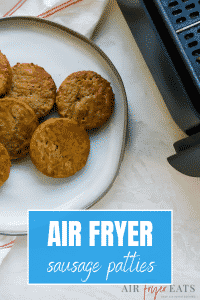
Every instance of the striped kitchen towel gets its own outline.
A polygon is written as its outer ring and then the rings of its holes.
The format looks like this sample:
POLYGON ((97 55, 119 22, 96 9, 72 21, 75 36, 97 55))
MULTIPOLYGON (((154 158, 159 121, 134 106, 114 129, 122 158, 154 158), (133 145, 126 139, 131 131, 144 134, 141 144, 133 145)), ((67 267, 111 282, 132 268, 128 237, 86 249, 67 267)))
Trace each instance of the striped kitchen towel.
POLYGON ((5 256, 8 254, 12 247, 16 238, 17 237, 13 236, 0 235, 0 266, 5 256))
POLYGON ((0 17, 25 16, 33 16, 53 21, 67 27, 80 33, 89 38, 91 37, 94 30, 101 16, 104 9, 108 2, 108 0, 67 0, 69 1, 53 0, 11 0, 7 1, 0 1, 0 17))

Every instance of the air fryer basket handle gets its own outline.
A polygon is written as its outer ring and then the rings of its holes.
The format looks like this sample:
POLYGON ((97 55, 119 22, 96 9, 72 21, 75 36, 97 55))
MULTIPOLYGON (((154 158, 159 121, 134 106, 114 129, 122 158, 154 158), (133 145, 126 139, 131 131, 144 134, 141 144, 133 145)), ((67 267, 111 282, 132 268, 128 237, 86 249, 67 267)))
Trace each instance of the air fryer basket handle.
POLYGON ((196 134, 181 140, 177 142, 173 145, 177 153, 176 154, 169 157, 167 159, 171 166, 173 167, 178 171, 186 175, 194 177, 200 177, 200 133, 196 134))

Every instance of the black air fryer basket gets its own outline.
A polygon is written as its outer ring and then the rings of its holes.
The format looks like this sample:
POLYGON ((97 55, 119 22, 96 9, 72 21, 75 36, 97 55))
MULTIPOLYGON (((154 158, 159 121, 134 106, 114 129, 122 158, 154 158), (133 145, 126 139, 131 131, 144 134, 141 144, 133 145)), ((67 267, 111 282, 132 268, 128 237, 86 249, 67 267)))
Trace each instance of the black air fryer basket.
POLYGON ((174 146, 176 154, 168 158, 168 162, 177 170, 184 174, 195 177, 200 177, 200 0, 144 0, 144 3, 169 54, 184 85, 189 96, 190 101, 186 103, 181 102, 181 98, 177 104, 177 108, 175 114, 173 112, 173 118, 182 129, 186 132, 189 137, 175 143, 174 146), (190 124, 194 123, 193 127, 188 127, 186 123, 190 124), (182 124, 180 121, 180 115, 182 119, 182 124), (174 118, 174 115, 179 117, 174 118))

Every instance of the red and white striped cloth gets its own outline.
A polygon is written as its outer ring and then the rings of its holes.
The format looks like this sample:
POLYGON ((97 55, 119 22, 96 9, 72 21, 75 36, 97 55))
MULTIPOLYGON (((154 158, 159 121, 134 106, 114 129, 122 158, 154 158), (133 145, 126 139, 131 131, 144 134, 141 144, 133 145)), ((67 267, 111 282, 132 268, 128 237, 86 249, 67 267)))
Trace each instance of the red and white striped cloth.
POLYGON ((10 236, 0 235, 0 266, 5 256, 8 254, 12 247, 16 238, 15 236, 10 236))
POLYGON ((50 20, 58 23, 76 31, 90 38, 101 16, 104 9, 108 2, 108 0, 70 0, 66 1, 58 0, 11 0, 7 1, 0 1, 0 17, 23 16, 32 16, 50 20))
MULTIPOLYGON (((90 38, 109 0, 70 0, 66 1, 56 0, 10 0, 8 1, 4 0, 0 2, 0 18, 16 16, 32 16, 50 20, 56 22, 80 33, 90 38)), ((0 235, 0 266, 4 258, 11 249, 14 243, 16 237, 10 236, 6 236, 0 235)))

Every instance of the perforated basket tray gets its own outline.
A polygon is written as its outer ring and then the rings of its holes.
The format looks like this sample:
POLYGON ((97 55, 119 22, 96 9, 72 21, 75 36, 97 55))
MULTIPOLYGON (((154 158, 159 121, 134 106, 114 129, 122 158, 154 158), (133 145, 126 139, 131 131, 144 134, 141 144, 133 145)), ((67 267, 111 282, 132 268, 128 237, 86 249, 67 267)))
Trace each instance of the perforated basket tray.
MULTIPOLYGON (((154 0, 154 3, 166 27, 172 38, 171 45, 173 48, 173 42, 176 47, 184 63, 183 68, 184 64, 198 90, 200 98, 200 0, 154 0)), ((200 112, 199 106, 194 104, 196 109, 200 112)), ((181 70, 184 72, 184 69, 181 70)), ((157 24, 157 28, 159 27, 157 24)), ((162 32, 161 35, 162 38, 162 32)))
POLYGON ((159 1, 163 7, 162 8, 166 13, 170 21, 172 26, 170 26, 172 31, 172 27, 173 27, 182 46, 193 68, 192 72, 192 76, 197 76, 196 80, 199 88, 200 68, 200 0, 172 0, 168 1, 164 0, 159 1))
MULTIPOLYGON (((176 31, 185 27, 188 26, 192 25, 197 22, 200 21, 200 11, 199 13, 200 7, 200 1, 194 0, 161 0, 160 2, 163 7, 165 10, 175 30, 176 31)), ((159 1, 156 2, 159 4, 159 1)))

